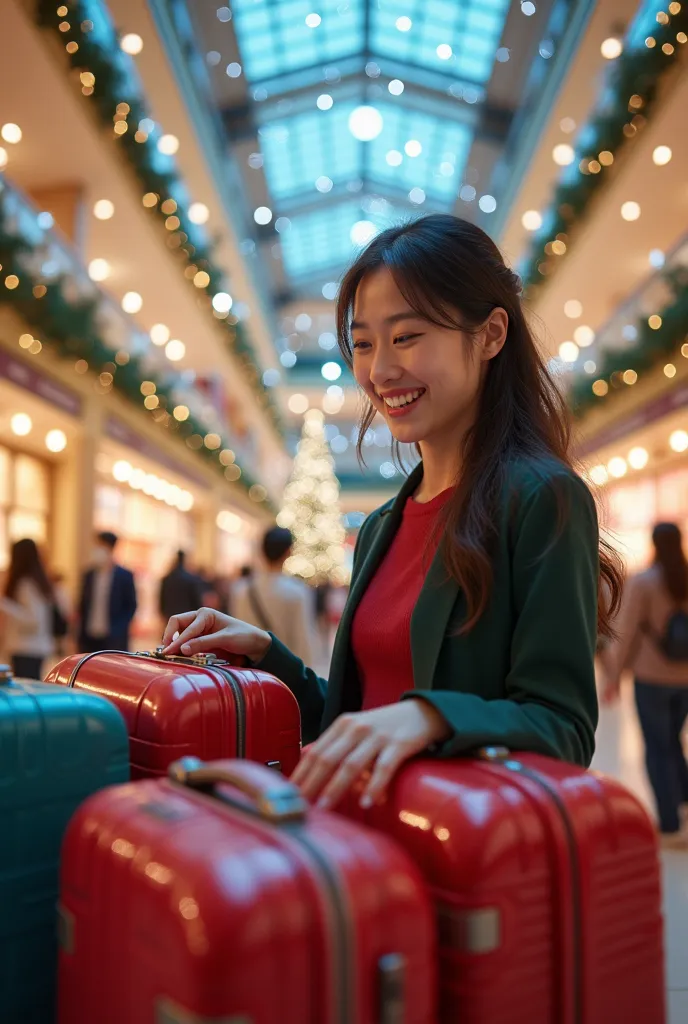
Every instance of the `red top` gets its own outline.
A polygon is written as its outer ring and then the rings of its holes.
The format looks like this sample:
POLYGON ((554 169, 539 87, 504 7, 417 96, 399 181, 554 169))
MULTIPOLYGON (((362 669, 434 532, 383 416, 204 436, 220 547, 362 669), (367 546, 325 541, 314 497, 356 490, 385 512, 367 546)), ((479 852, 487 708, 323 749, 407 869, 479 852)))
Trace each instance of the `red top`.
POLYGON ((411 617, 439 541, 439 536, 432 536, 435 518, 451 494, 450 488, 424 504, 408 498, 404 507, 402 520, 389 548, 359 603, 353 619, 351 636, 352 648, 362 683, 363 711, 397 702, 402 694, 414 688, 410 635, 411 617))

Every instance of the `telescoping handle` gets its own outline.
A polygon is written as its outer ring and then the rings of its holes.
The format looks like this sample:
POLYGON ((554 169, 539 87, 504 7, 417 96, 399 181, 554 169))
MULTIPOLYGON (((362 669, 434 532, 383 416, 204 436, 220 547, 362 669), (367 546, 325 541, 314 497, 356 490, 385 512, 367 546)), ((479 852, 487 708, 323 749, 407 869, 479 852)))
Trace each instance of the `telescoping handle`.
POLYGON ((309 806, 296 786, 270 768, 259 764, 245 761, 222 761, 204 762, 194 757, 185 757, 173 763, 168 770, 169 777, 175 782, 193 789, 205 790, 221 801, 223 796, 215 790, 217 786, 223 784, 233 787, 250 800, 254 811, 260 818, 275 824, 303 822, 309 806))

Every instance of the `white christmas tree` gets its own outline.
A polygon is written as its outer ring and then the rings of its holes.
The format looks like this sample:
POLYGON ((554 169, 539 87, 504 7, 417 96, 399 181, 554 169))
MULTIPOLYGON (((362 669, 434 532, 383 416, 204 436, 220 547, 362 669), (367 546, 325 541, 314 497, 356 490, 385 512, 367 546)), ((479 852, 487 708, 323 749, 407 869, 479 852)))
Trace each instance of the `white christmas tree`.
POLYGON ((317 410, 310 410, 305 416, 301 439, 298 444, 291 477, 284 493, 284 505, 277 518, 277 524, 290 530, 294 538, 293 552, 285 563, 285 570, 293 575, 301 577, 314 586, 328 582, 339 585, 349 582, 345 561, 345 531, 342 521, 339 503, 339 483, 334 472, 334 465, 324 433, 324 416, 317 410))

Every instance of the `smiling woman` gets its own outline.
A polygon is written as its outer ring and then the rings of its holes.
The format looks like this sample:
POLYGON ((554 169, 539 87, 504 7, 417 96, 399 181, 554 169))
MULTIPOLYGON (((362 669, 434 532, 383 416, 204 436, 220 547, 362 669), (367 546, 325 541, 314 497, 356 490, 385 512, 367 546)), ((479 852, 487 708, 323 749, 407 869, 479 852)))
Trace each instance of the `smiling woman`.
POLYGON ((451 757, 490 744, 541 752, 586 766, 592 757, 597 710, 593 662, 597 636, 606 633, 620 593, 620 571, 613 555, 599 540, 595 504, 587 488, 571 467, 564 406, 540 357, 520 306, 520 284, 489 237, 475 226, 451 216, 434 215, 378 235, 347 272, 340 289, 337 315, 339 346, 369 404, 360 426, 360 445, 376 413, 383 414, 395 441, 415 444, 422 459, 395 499, 373 513, 362 526, 355 554, 351 590, 336 639, 328 682, 319 678, 270 633, 229 618, 206 621, 200 612, 173 642, 176 625, 171 622, 166 635, 172 653, 223 649, 245 655, 286 682, 299 700, 305 742, 312 741, 293 777, 308 797, 330 806, 364 775, 363 805, 380 799, 397 767, 420 751, 451 757))

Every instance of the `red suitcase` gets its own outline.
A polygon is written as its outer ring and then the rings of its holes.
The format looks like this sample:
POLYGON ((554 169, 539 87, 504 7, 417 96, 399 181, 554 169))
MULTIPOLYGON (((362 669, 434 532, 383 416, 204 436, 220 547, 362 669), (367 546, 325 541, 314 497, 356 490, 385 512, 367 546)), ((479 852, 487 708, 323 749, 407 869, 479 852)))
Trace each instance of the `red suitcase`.
POLYGON ((58 1024, 401 1024, 435 1024, 434 927, 427 893, 414 865, 389 839, 337 815, 310 809, 294 785, 266 767, 236 760, 205 764, 192 757, 171 766, 170 777, 104 789, 83 804, 71 820, 62 850, 58 1024))
POLYGON ((616 781, 546 757, 490 748, 478 760, 412 761, 399 772, 385 803, 364 812, 350 796, 338 809, 348 816, 375 827, 397 840, 414 859, 431 888, 436 909, 440 948, 440 1024, 661 1024, 665 1021, 660 873, 654 827, 638 801, 616 781))
POLYGON ((165 775, 170 764, 181 757, 191 755, 207 760, 230 757, 261 761, 290 774, 300 757, 300 714, 296 699, 285 685, 269 674, 247 668, 235 668, 227 661, 208 655, 189 657, 163 657, 160 650, 152 654, 133 654, 106 651, 95 654, 69 657, 56 666, 46 680, 105 696, 119 709, 125 720, 130 739, 131 774, 133 779, 165 775))

